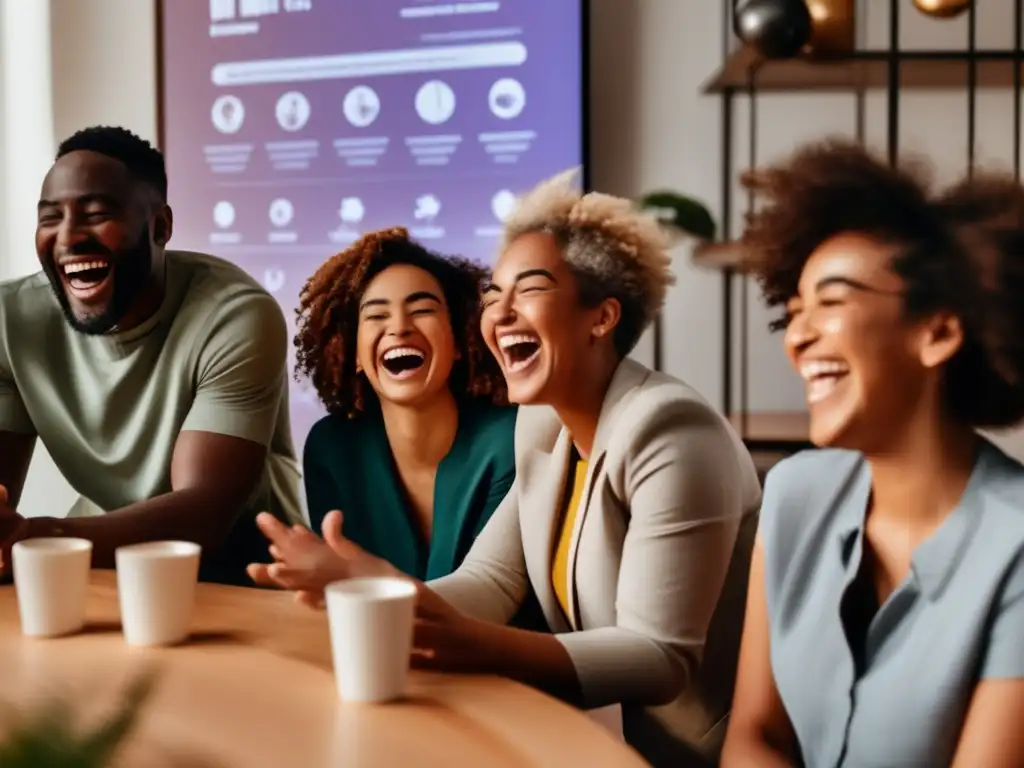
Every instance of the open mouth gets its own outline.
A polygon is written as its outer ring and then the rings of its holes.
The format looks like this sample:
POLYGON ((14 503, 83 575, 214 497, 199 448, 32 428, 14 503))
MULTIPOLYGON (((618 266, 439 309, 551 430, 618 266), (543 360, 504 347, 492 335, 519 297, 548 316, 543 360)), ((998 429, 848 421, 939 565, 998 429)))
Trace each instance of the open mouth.
POLYGON ((847 364, 838 360, 817 360, 807 362, 801 365, 800 372, 806 384, 806 399, 809 404, 819 403, 832 395, 849 373, 849 368, 847 364))
POLYGON ((390 348, 383 355, 381 359, 381 365, 390 376, 399 379, 405 379, 415 375, 424 365, 426 361, 426 354, 417 348, 409 346, 390 348))
POLYGON ((498 344, 503 356, 506 371, 510 373, 517 373, 525 370, 533 364, 539 357, 541 347, 540 338, 532 334, 513 334, 498 338, 498 344))
POLYGON ((111 264, 105 259, 98 258, 85 261, 66 262, 58 266, 72 294, 80 300, 87 300, 96 296, 103 288, 112 273, 111 264))

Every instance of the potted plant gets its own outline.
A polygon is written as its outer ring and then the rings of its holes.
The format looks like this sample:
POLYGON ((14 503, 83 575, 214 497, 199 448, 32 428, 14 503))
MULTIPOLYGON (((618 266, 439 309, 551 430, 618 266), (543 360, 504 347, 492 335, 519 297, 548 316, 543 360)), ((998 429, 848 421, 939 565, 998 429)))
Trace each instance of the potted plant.
POLYGON ((154 689, 155 677, 149 673, 136 679, 129 687, 115 713, 92 730, 83 730, 78 727, 73 707, 66 700, 55 700, 34 714, 24 718, 7 732, 0 744, 0 767, 9 768, 110 768, 117 753, 137 724, 142 709, 154 689))
MULTIPOLYGON (((716 224, 709 210, 701 203, 695 199, 671 190, 657 190, 644 195, 639 202, 639 206, 656 217, 669 236, 671 242, 676 242, 685 237, 694 238, 700 243, 707 243, 713 241, 717 230, 716 224)), ((657 371, 662 369, 663 345, 661 315, 660 312, 653 322, 653 366, 657 371)))
POLYGON ((640 207, 652 213, 662 224, 674 239, 684 236, 692 237, 702 241, 710 241, 714 239, 717 228, 711 213, 704 205, 695 199, 671 190, 657 190, 644 195, 639 202, 640 207))

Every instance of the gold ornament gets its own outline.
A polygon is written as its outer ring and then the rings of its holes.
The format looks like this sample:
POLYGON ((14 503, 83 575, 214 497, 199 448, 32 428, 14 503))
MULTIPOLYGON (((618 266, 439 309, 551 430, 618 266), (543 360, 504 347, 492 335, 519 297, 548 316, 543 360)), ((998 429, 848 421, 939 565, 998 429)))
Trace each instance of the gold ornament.
POLYGON ((913 0, 914 5, 918 10, 924 14, 932 17, 945 19, 954 17, 968 10, 971 4, 972 0, 913 0))
POLYGON ((856 46, 855 23, 855 0, 807 0, 806 4, 812 20, 813 31, 810 40, 802 51, 803 55, 813 58, 824 58, 845 56, 854 52, 856 46))

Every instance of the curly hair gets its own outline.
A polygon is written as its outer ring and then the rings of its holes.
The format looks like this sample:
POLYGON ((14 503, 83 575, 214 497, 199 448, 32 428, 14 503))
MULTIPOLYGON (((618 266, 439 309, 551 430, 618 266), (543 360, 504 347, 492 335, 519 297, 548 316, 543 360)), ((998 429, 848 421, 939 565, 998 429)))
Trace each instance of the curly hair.
POLYGON ((377 398, 363 376, 357 373, 355 356, 360 299, 370 282, 390 266, 401 264, 414 266, 431 274, 440 284, 447 304, 459 358, 455 361, 448 385, 459 402, 476 399, 498 404, 507 402, 506 386, 497 363, 484 344, 479 328, 480 289, 487 272, 471 262, 434 253, 411 241, 406 228, 396 227, 366 234, 345 250, 328 259, 306 283, 300 295, 295 343, 297 354, 296 377, 305 376, 311 380, 321 401, 329 412, 352 418, 365 411, 377 398))
MULTIPOLYGON (((768 306, 780 307, 797 294, 802 268, 819 245, 841 233, 857 233, 893 247, 892 270, 905 282, 905 310, 912 319, 941 309, 955 314, 962 322, 965 342, 944 369, 944 399, 954 418, 977 427, 1010 427, 1024 419, 1024 255, 1024 187, 1009 174, 977 173, 945 190, 933 193, 931 168, 921 160, 911 160, 893 168, 858 145, 844 140, 829 140, 804 147, 779 164, 746 174, 742 182, 764 203, 750 218, 741 243, 750 270, 758 277, 768 306)), ((784 319, 773 324, 777 328, 785 326, 784 319)))
POLYGON ((523 234, 542 231, 555 237, 579 286, 581 301, 587 306, 593 306, 608 298, 615 298, 621 304, 621 318, 613 334, 616 350, 623 358, 630 353, 664 304, 668 287, 675 282, 666 250, 668 241, 656 218, 640 212, 631 200, 594 192, 583 194, 573 184, 577 171, 570 169, 548 179, 520 198, 515 209, 505 222, 503 243, 505 247, 523 234))

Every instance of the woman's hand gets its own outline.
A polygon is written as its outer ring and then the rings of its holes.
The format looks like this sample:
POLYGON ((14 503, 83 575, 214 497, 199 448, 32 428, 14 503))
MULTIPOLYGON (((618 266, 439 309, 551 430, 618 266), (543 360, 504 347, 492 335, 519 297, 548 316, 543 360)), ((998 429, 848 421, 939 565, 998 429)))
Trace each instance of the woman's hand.
POLYGON ((415 668, 467 673, 496 671, 492 660, 495 651, 494 640, 503 628, 470 618, 462 614, 427 588, 421 586, 417 603, 417 615, 414 634, 412 664, 415 668))
POLYGON ((322 607, 324 586, 332 582, 345 579, 373 576, 394 576, 399 574, 389 563, 368 553, 344 537, 342 533, 342 513, 333 510, 325 518, 323 524, 324 538, 320 538, 308 529, 300 525, 286 526, 269 513, 262 513, 256 519, 257 525, 270 542, 269 552, 276 562, 269 564, 250 564, 247 569, 249 575, 256 583, 295 591, 297 600, 313 607, 322 607))
POLYGON ((424 585, 420 585, 411 662, 414 668, 460 673, 492 674, 513 679, 539 689, 574 706, 579 706, 582 695, 576 669, 565 648, 553 633, 529 631, 475 619, 461 613, 424 585))

